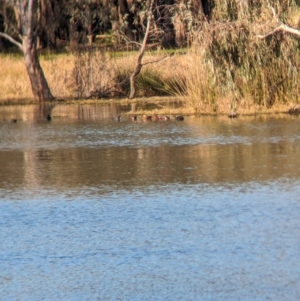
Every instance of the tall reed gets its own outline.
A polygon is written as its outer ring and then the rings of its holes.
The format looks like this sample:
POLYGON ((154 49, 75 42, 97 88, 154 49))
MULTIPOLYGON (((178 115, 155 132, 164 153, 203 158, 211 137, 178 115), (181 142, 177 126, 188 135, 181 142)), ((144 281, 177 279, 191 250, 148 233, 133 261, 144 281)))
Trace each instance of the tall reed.
POLYGON ((278 26, 278 22, 272 12, 271 7, 274 7, 279 19, 294 26, 298 26, 300 22, 300 3, 293 1, 264 1, 260 0, 246 1, 229 0, 225 1, 215 0, 215 4, 210 22, 203 23, 194 39, 194 44, 190 52, 191 62, 184 75, 186 86, 184 96, 187 105, 194 107, 196 113, 202 113, 208 110, 212 112, 218 112, 223 109, 224 99, 227 104, 227 110, 243 105, 247 106, 256 105, 268 108, 276 104, 282 104, 290 102, 297 103, 298 99, 300 75, 298 71, 300 66, 299 47, 299 38, 286 33, 280 32, 261 39, 258 34, 267 33, 278 26))

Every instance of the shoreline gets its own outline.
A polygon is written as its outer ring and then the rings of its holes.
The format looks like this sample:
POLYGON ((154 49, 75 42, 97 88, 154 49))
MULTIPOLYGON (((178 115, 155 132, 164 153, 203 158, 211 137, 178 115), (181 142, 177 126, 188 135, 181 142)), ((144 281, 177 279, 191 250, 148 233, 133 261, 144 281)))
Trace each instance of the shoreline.
MULTIPOLYGON (((123 98, 117 99, 118 98, 110 99, 57 99, 53 101, 40 103, 32 99, 20 99, 0 100, 0 107, 15 106, 24 106, 37 105, 46 106, 69 105, 101 105, 114 104, 122 106, 129 106, 133 104, 137 108, 134 110, 130 110, 124 113, 126 115, 135 115, 137 116, 145 114, 154 114, 171 115, 178 114, 188 116, 222 116, 229 115, 230 110, 225 110, 223 109, 217 112, 212 112, 210 108, 206 108, 204 107, 202 111, 196 113, 194 109, 184 105, 182 101, 179 97, 159 97, 155 96, 153 97, 138 97, 134 99, 123 98)), ((292 110, 300 107, 296 104, 276 104, 269 108, 262 106, 249 106, 248 108, 244 108, 237 106, 236 112, 237 116, 273 115, 282 114, 299 115, 300 110, 292 110)))

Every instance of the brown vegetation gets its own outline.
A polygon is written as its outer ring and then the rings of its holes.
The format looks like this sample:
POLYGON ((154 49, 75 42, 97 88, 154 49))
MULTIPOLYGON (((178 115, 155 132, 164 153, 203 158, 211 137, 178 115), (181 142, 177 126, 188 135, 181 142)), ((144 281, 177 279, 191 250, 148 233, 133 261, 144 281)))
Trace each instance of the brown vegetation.
MULTIPOLYGON (((88 99, 113 98, 120 97, 127 98, 129 91, 129 78, 136 60, 136 52, 122 52, 115 56, 110 53, 91 49, 91 50, 83 52, 75 52, 68 54, 42 56, 40 60, 51 89, 56 98, 65 100, 76 99, 88 99)), ((22 57, 11 55, 0 55, 0 62, 1 66, 0 75, 0 102, 9 100, 16 101, 20 101, 33 98, 29 81, 26 74, 26 69, 22 57)), ((160 62, 154 65, 150 64, 144 67, 137 83, 137 97, 171 94, 167 85, 174 77, 174 72, 180 72, 181 61, 184 65, 185 56, 173 56, 173 57, 160 62)), ((150 52, 145 55, 144 60, 146 62, 165 56, 164 54, 150 52)))
MULTIPOLYGON (((185 54, 161 50, 143 53, 143 67, 136 79, 136 97, 164 96, 169 95, 178 97, 185 106, 177 110, 185 110, 197 114, 252 114, 262 112, 281 112, 297 106, 299 101, 300 77, 299 71, 300 65, 299 42, 300 6, 294 1, 227 1, 215 0, 213 9, 207 18, 197 18, 191 14, 184 15, 185 34, 189 37, 190 47, 185 54), (156 60, 157 64, 146 64, 156 60), (167 59, 161 61, 167 55, 167 59)), ((53 95, 58 99, 70 100, 81 99, 126 99, 130 94, 130 77, 134 71, 139 54, 133 51, 114 52, 110 50, 100 50, 96 47, 73 47, 69 54, 53 55, 45 55, 41 57, 41 63, 53 95)), ((22 60, 17 56, 0 56, 1 69, 0 74, 0 101, 32 99, 29 83, 22 60)), ((158 108, 152 108, 154 114, 158 114, 158 108)), ((144 108, 140 109, 136 114, 143 114, 144 108)))
MULTIPOLYGON (((211 74, 206 74, 204 69, 201 69, 199 58, 194 53, 174 55, 154 65, 150 64, 144 67, 138 79, 137 97, 134 101, 127 98, 129 91, 129 78, 136 59, 136 54, 131 52, 123 53, 117 57, 113 57, 108 53, 102 53, 97 51, 89 54, 68 54, 41 56, 41 64, 48 79, 50 87, 58 101, 87 103, 100 102, 105 102, 117 101, 123 103, 135 102, 139 104, 138 109, 134 114, 141 115, 146 113, 153 114, 182 114, 187 115, 196 114, 229 114, 232 101, 232 94, 228 93, 223 96, 214 95, 209 81, 213 81, 211 74), (147 102, 157 104, 153 106, 146 106, 147 102), (177 106, 178 102, 185 105, 177 106), (86 56, 91 56, 88 60, 86 56)), ((34 103, 29 81, 22 57, 10 55, 1 55, 0 60, 1 67, 0 76, 0 104, 25 103, 34 103)), ((240 99, 236 108, 239 114, 249 114, 287 112, 291 106, 297 102, 275 103, 270 109, 258 103, 248 94, 245 98, 240 99)), ((155 53, 147 53, 144 59, 150 61, 165 54, 155 53)))

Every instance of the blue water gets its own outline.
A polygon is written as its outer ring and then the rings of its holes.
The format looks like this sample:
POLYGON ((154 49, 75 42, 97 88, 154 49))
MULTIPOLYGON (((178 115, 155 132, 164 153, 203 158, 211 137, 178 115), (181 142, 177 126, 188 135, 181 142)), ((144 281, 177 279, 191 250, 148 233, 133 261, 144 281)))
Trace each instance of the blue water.
POLYGON ((299 140, 294 120, 273 121, 268 124, 256 120, 222 124, 217 119, 203 128, 204 121, 195 120, 181 124, 173 122, 166 125, 143 124, 139 127, 129 123, 79 123, 65 131, 65 121, 59 132, 59 122, 45 125, 20 124, 8 130, 15 131, 14 137, 5 134, 8 124, 2 124, 0 192, 0 301, 109 300, 300 300, 300 179, 298 154, 299 140), (22 142, 16 137, 29 129, 34 140, 22 142), (110 138, 103 144, 99 140, 101 130, 110 138), (68 141, 75 132, 85 139, 68 141), (251 132, 257 126, 257 136, 251 132), (135 127, 135 135, 128 130, 135 127), (208 141, 216 141, 209 148, 208 141), (178 138, 172 134, 178 129, 178 138), (284 126, 285 132, 277 131, 284 126), (86 138, 94 144, 85 143, 86 138), (235 135, 228 135, 234 129, 235 135))

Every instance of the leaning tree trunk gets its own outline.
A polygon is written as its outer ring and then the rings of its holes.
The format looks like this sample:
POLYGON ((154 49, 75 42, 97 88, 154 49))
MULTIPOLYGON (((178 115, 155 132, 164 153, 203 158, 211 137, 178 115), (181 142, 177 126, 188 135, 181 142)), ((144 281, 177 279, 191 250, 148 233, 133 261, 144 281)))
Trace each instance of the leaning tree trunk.
POLYGON ((152 11, 154 3, 154 0, 151 0, 150 3, 148 12, 147 23, 146 29, 143 41, 140 47, 140 49, 137 61, 137 66, 136 64, 135 70, 130 77, 130 93, 129 97, 130 99, 134 98, 136 89, 135 88, 135 81, 136 77, 140 72, 143 66, 142 61, 146 48, 148 40, 149 33, 152 20, 152 11))
POLYGON ((32 38, 24 35, 23 40, 23 48, 25 63, 27 70, 28 75, 30 79, 32 89, 35 99, 41 102, 44 101, 50 101, 54 99, 49 87, 47 81, 45 77, 39 61, 35 44, 32 40, 32 38))
MULTIPOLYGON (((36 100, 41 101, 50 101, 54 99, 47 82, 40 64, 39 61, 36 44, 37 40, 35 29, 37 28, 38 24, 36 24, 37 16, 37 4, 36 0, 13 0, 15 1, 5 0, 7 4, 11 5, 15 12, 16 21, 20 20, 19 30, 14 26, 12 26, 13 32, 17 32, 18 40, 8 34, 0 31, 0 37, 3 37, 15 45, 23 52, 28 75, 30 79, 33 94, 36 100)), ((9 21, 8 25, 11 25, 9 21)))

